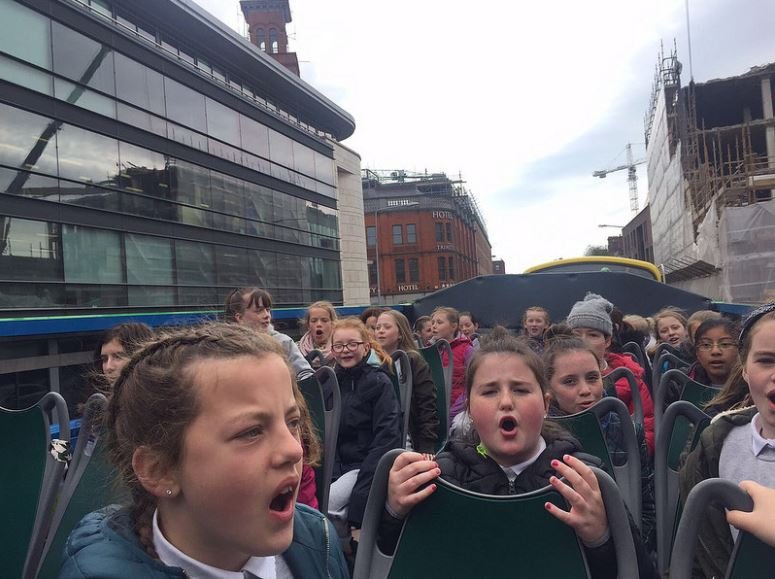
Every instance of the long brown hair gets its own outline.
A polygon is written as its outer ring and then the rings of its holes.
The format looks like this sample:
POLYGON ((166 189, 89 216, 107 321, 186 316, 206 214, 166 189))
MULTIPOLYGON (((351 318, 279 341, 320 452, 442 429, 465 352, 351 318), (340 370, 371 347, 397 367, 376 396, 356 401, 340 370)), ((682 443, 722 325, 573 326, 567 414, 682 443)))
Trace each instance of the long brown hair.
POLYGON ((193 364, 205 360, 220 360, 246 356, 263 357, 274 354, 280 356, 288 367, 295 398, 301 412, 301 438, 306 447, 308 462, 318 462, 321 448, 313 431, 307 407, 296 385, 294 374, 280 345, 272 337, 235 324, 213 323, 194 327, 169 330, 147 343, 133 355, 116 382, 106 415, 106 449, 110 460, 117 469, 119 478, 131 494, 130 516, 143 548, 153 557, 157 557, 153 543, 152 518, 156 505, 156 498, 141 485, 131 464, 137 448, 146 447, 156 452, 170 466, 178 465, 181 459, 185 432, 200 412, 195 373, 191 369, 193 364))
POLYGON ((387 315, 392 318, 398 329, 399 336, 397 348, 406 352, 413 351, 417 351, 417 349, 408 320, 404 314, 396 310, 390 310, 382 311, 381 315, 387 315))
POLYGON ((237 322, 236 314, 243 315, 247 308, 255 306, 268 308, 272 308, 272 297, 267 291, 257 287, 246 287, 233 290, 226 298, 224 309, 224 319, 228 322, 237 322))

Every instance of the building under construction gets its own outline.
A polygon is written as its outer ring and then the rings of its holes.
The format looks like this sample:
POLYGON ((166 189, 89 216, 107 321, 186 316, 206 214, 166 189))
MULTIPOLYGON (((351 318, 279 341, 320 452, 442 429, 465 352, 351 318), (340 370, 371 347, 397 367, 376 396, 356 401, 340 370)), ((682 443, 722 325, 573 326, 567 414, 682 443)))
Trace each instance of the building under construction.
POLYGON ((473 277, 492 273, 491 247, 483 218, 473 195, 466 189, 462 180, 455 180, 442 173, 413 173, 406 171, 380 171, 364 170, 362 178, 370 286, 372 303, 396 303, 413 300, 425 294, 473 277))
POLYGON ((754 303, 775 299, 775 119, 773 113, 772 79, 775 74, 775 64, 755 67, 738 76, 681 86, 681 65, 674 50, 670 55, 660 54, 650 105, 645 119, 651 224, 653 229, 654 262, 663 265, 668 283, 717 299, 754 303))

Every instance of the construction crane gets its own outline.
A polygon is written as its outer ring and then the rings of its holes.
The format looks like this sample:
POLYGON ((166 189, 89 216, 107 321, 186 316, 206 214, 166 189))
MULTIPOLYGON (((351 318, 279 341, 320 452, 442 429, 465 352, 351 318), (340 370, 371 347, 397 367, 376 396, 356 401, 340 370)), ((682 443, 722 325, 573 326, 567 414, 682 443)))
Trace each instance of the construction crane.
POLYGON ((637 183, 637 177, 636 166, 645 163, 645 159, 634 161, 632 150, 632 143, 626 144, 627 163, 611 169, 594 171, 592 177, 606 178, 607 175, 625 169, 628 171, 628 178, 630 198, 630 208, 634 214, 637 214, 639 207, 637 183))

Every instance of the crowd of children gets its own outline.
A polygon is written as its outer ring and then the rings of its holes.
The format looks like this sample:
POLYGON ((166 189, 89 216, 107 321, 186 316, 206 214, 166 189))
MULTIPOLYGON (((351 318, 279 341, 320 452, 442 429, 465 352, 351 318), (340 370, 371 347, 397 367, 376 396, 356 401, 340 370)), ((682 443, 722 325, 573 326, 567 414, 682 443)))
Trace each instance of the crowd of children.
MULTIPOLYGON (((709 524, 702 527, 696 562, 697 577, 723 576, 738 525, 775 544, 771 514, 775 509, 775 493, 755 484, 775 487, 775 303, 756 310, 739 327, 714 312, 696 313, 688 319, 676 308, 666 308, 651 318, 622 314, 605 297, 591 293, 576 302, 560 324, 551 325, 550 313, 538 304, 525 310, 518 336, 499 326, 481 334, 477 315, 442 306, 411 324, 401 312, 388 308, 367 308, 359 318, 338 319, 332 303, 316 301, 307 308, 299 343, 272 328, 272 295, 260 288, 238 288, 227 297, 224 322, 155 332, 141 324, 124 324, 108 332, 97 351, 100 388, 110 396, 106 424, 108 454, 132 501, 90 514, 70 534, 60 578, 109 577, 349 577, 348 562, 341 549, 354 554, 377 462, 389 449, 410 448, 393 463, 378 539, 383 550, 393 550, 408 512, 435 492, 438 476, 462 488, 486 494, 520 494, 551 485, 569 502, 567 511, 547 502, 547 511, 577 532, 593 577, 617 577, 616 560, 598 482, 589 466, 604 466, 552 418, 584 412, 606 396, 616 396, 634 413, 633 391, 624 377, 613 383, 606 376, 624 366, 634 375, 644 416, 636 428, 641 464, 641 521, 630 521, 641 577, 655 577, 654 439, 654 406, 645 371, 621 346, 632 340, 647 353, 663 342, 687 364, 689 377, 718 391, 704 409, 715 418, 686 458, 680 474, 681 500, 701 480, 717 476, 738 482, 755 498, 754 514, 712 512, 709 524), (321 447, 298 384, 321 366, 333 366, 340 388, 341 412, 327 514, 318 512, 313 466, 319 464, 321 447), (459 414, 467 426, 449 437, 440 452, 438 403, 431 370, 419 350, 443 341, 442 364, 452 366, 449 421, 459 414), (402 409, 390 376, 398 372, 412 373, 408 438, 402 440, 402 409), (392 357, 399 349, 406 353, 410 368, 402 368, 392 357)), ((614 466, 627 461, 620 415, 610 413, 600 422, 614 466)))

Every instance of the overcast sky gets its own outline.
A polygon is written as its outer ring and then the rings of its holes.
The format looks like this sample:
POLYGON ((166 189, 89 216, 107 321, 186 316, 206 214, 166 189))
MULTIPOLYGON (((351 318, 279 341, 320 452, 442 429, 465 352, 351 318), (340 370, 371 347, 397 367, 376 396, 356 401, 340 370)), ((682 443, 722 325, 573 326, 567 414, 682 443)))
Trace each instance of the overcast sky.
MULTIPOLYGON (((645 158, 643 124, 661 40, 669 50, 676 38, 685 84, 689 79, 685 0, 556 0, 552 2, 525 2, 438 0, 290 0, 293 22, 287 27, 300 61, 302 77, 354 116, 357 132, 344 143, 361 154, 363 168, 461 173, 484 214, 494 255, 505 259, 507 273, 520 273, 528 266, 557 258, 580 256, 588 244, 600 244, 619 230, 598 228, 598 224, 624 225, 631 217, 626 170, 601 179, 591 178, 594 170, 612 168, 625 162, 624 146, 632 141, 636 158, 645 158)), ((753 66, 775 61, 775 3, 768 0, 691 0, 690 11, 694 79, 700 81, 739 74, 753 66)), ((194 0, 240 33, 245 27, 237 0, 194 0)), ((648 196, 645 166, 638 169, 641 208, 648 196)))

